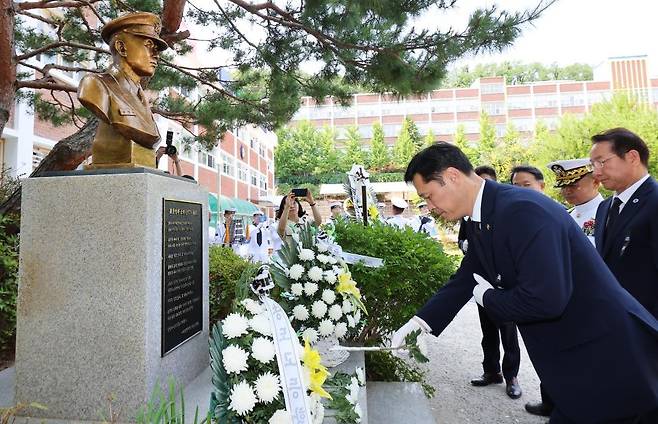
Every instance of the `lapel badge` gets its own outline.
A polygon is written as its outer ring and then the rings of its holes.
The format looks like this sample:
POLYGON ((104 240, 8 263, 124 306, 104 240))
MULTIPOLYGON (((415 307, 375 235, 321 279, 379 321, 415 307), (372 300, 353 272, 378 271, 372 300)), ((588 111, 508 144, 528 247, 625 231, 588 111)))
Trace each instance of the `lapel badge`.
POLYGON ((639 199, 638 198, 634 198, 632 202, 634 203, 638 203, 639 199))
POLYGON ((490 224, 486 224, 486 229, 489 230, 491 229, 490 224))

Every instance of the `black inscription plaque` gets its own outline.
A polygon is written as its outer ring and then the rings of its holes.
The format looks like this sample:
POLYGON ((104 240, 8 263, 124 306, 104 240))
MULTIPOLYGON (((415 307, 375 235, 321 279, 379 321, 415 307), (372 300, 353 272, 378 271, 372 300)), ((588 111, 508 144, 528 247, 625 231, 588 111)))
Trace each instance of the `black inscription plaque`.
POLYGON ((163 258, 162 281, 162 356, 184 343, 203 329, 202 277, 203 267, 203 232, 202 205, 198 203, 163 199, 163 258))

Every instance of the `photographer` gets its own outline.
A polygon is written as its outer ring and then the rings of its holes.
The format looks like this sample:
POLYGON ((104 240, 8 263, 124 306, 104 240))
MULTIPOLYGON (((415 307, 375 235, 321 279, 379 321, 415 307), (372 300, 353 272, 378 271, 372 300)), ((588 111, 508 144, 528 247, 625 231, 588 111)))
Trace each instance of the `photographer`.
POLYGON ((179 160, 177 153, 177 148, 173 144, 173 133, 168 130, 166 138, 166 146, 161 146, 157 149, 156 154, 156 168, 158 167, 160 159, 164 154, 170 157, 174 163, 175 170, 174 175, 181 176, 182 172, 180 165, 179 160))
POLYGON ((301 198, 303 196, 310 206, 313 213, 312 225, 317 227, 322 223, 322 219, 310 190, 304 189, 294 189, 293 192, 282 198, 280 206, 277 212, 276 218, 278 221, 277 228, 277 232, 281 239, 287 242, 295 230, 297 225, 302 225, 306 223, 306 213, 302 207, 295 193, 297 191, 301 198))

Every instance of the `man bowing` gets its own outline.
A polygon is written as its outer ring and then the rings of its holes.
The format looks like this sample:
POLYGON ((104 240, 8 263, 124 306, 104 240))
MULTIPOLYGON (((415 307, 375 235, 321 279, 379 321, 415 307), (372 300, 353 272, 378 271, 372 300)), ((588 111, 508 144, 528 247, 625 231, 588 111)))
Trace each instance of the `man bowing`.
POLYGON ((403 346, 407 334, 419 328, 438 336, 472 295, 495 322, 517 322, 530 357, 543 384, 556 404, 549 423, 656 423, 658 414, 658 321, 620 286, 581 230, 560 204, 538 193, 481 179, 477 176, 465 155, 454 145, 439 142, 423 150, 412 159, 405 173, 405 180, 413 183, 418 193, 433 211, 449 221, 471 216, 467 233, 469 248, 456 274, 392 338, 392 346, 403 346))

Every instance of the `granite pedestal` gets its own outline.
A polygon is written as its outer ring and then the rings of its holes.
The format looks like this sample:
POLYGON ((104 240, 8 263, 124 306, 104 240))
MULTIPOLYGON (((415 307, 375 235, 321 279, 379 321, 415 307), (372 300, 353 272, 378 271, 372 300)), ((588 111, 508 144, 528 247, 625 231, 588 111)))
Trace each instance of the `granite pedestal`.
POLYGON ((148 170, 130 170, 123 173, 86 172, 27 179, 23 183, 16 358, 16 402, 37 402, 47 406, 47 410, 29 409, 24 415, 70 421, 96 421, 108 416, 110 397, 113 410, 121 412, 118 421, 131 422, 138 409, 148 400, 156 384, 166 385, 168 378, 173 377, 182 388, 208 366, 208 298, 207 191, 191 181, 148 170), (202 330, 162 358, 163 199, 171 199, 201 204, 202 231, 197 240, 201 243, 202 281, 202 330))

